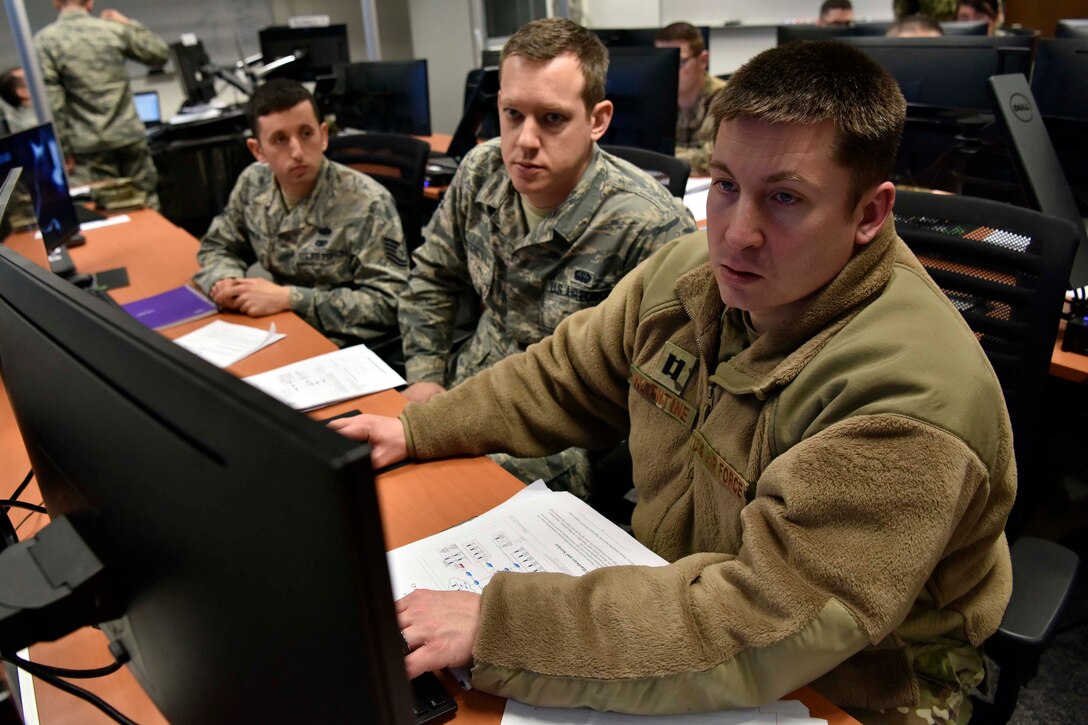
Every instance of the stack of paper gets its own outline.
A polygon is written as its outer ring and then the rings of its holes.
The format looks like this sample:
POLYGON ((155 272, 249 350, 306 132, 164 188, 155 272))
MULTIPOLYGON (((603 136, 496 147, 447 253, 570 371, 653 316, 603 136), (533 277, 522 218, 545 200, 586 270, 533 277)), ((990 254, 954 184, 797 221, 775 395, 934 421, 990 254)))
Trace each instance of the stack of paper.
POLYGON ((190 333, 179 337, 173 341, 218 367, 225 368, 286 337, 284 333, 278 333, 273 322, 268 330, 216 320, 190 333))
POLYGON ((364 395, 404 385, 406 381, 363 344, 353 346, 288 365, 242 379, 301 412, 310 410, 364 395))

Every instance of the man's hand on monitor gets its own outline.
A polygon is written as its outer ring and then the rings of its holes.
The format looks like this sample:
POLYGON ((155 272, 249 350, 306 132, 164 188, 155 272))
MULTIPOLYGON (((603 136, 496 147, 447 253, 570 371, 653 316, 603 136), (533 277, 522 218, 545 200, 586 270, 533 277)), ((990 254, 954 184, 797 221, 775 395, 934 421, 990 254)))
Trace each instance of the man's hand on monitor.
POLYGON ((446 391, 445 387, 437 383, 429 382, 418 382, 407 387, 402 394, 410 401, 420 403, 425 403, 431 398, 438 394, 446 391))
POLYGON ((481 596, 475 593, 460 591, 436 591, 419 589, 395 602, 395 611, 402 636, 409 650, 404 663, 410 680, 425 672, 451 667, 469 666, 472 661, 472 650, 479 627, 481 604, 481 596))
POLYGON ((371 463, 376 470, 403 461, 407 456, 407 447, 404 426, 398 418, 365 414, 329 421, 328 427, 351 439, 369 442, 371 447, 371 463))

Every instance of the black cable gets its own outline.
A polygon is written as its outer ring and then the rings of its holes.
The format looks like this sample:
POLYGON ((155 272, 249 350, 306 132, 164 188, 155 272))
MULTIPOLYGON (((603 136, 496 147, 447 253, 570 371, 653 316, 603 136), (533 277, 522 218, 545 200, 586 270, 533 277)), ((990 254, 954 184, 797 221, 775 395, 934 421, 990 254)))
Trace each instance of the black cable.
POLYGON ((10 498, 13 500, 18 499, 19 497, 28 486, 34 475, 33 469, 28 472, 23 480, 11 495, 10 498))
POLYGON ((0 653, 0 658, 57 688, 91 704, 116 722, 122 725, 138 725, 96 695, 71 683, 67 682, 52 674, 45 668, 37 664, 8 653, 0 653))
POLYGON ((121 669, 127 661, 127 656, 124 660, 118 659, 108 665, 98 668, 77 670, 48 665, 23 659, 16 655, 2 655, 13 660, 12 664, 25 669, 24 665, 35 667, 54 676, 75 679, 89 679, 106 676, 114 673, 121 669))
POLYGON ((35 512, 29 512, 15 527, 16 533, 29 519, 38 514, 35 512))
POLYGON ((36 513, 47 514, 48 512, 44 506, 37 505, 11 499, 0 500, 0 506, 7 508, 17 508, 31 511, 36 513))

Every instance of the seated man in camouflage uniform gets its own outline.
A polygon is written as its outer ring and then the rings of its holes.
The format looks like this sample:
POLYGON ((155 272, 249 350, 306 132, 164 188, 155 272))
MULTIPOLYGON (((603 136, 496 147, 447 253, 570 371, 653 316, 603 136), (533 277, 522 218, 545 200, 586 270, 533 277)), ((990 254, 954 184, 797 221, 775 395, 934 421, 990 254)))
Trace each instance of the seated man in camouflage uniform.
POLYGON ((865 723, 966 723, 972 713, 968 693, 983 677, 982 643, 999 627, 1013 585, 1004 528, 1017 485, 1011 428, 997 378, 965 320, 895 232, 892 171, 907 104, 888 72, 857 49, 836 42, 807 42, 767 49, 738 70, 712 103, 717 132, 706 231, 674 240, 624 278, 600 305, 568 317, 551 336, 425 404, 409 404, 399 419, 365 415, 329 424, 354 438, 369 440, 373 465, 498 450, 537 456, 567 445, 601 446, 627 436, 639 498, 632 519, 633 535, 671 563, 661 567, 616 566, 583 575, 499 573, 481 593, 417 590, 397 602, 398 625, 409 648, 407 674, 470 663, 474 688, 535 704, 659 714, 758 706, 807 683, 865 723))
POLYGON ((328 137, 327 125, 319 121, 317 106, 311 94, 298 82, 278 79, 260 86, 250 100, 249 113, 252 135, 247 144, 257 161, 241 173, 224 212, 214 219, 202 241, 198 256, 202 268, 193 279, 223 308, 256 317, 292 310, 339 345, 373 341, 396 330, 397 297, 403 293, 407 275, 407 251, 392 195, 372 178, 324 158, 328 137), (246 269, 257 261, 273 278, 245 277, 246 269))
POLYGON ((702 34, 695 26, 685 22, 675 22, 658 31, 655 37, 655 46, 659 48, 679 48, 680 58, 675 156, 688 161, 691 165, 692 174, 698 176, 709 176, 709 162, 712 154, 715 128, 709 110, 710 102, 715 93, 725 85, 724 81, 708 73, 708 52, 705 46, 702 34))
MULTIPOLYGON (((415 265, 399 312, 411 401, 422 401, 544 338, 570 313, 597 304, 626 273, 666 241, 696 228, 689 213, 661 184, 633 166, 600 150, 595 143, 608 129, 613 106, 603 98, 608 52, 593 33, 565 19, 551 19, 529 23, 514 34, 503 49, 500 67, 500 138, 478 146, 465 158, 425 234, 425 243, 413 254, 415 265), (482 314, 471 338, 453 361, 449 359, 458 299, 465 290, 474 290, 482 302, 482 314)), ((527 482, 541 478, 584 495, 589 466, 584 451, 570 451, 546 461, 500 461, 527 482)))
POLYGON ((129 177, 145 195, 147 204, 153 208, 160 207, 156 191, 157 174, 145 136, 144 124, 139 119, 132 98, 126 61, 134 60, 152 67, 161 67, 167 60, 168 48, 165 42, 140 23, 115 10, 107 9, 97 18, 90 15, 94 0, 53 0, 59 12, 58 20, 42 29, 35 37, 42 69, 43 79, 53 112, 56 131, 68 157, 74 161, 73 177, 83 183, 108 178, 129 177))

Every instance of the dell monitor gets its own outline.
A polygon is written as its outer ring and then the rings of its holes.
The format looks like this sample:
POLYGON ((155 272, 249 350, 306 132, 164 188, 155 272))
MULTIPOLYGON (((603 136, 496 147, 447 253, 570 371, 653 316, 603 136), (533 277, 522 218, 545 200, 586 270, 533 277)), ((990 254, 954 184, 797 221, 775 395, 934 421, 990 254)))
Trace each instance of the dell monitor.
POLYGON ((812 24, 784 24, 776 27, 776 45, 782 45, 792 42, 811 40, 829 40, 856 36, 857 34, 853 26, 819 26, 812 24))
POLYGON ((598 143, 634 147, 658 152, 671 156, 675 154, 675 137, 678 108, 677 103, 679 64, 679 48, 640 48, 618 47, 609 49, 609 65, 606 83, 606 98, 613 103, 614 111, 609 127, 598 143))
POLYGON ((332 75, 335 66, 350 63, 350 54, 346 24, 334 24, 326 26, 293 28, 284 26, 267 27, 259 31, 260 50, 266 66, 272 62, 290 57, 295 59, 277 67, 268 77, 288 78, 300 81, 314 81, 323 76, 332 75))
POLYGON ((1031 89, 1040 110, 1044 116, 1088 121, 1088 95, 1084 91, 1088 86, 1088 37, 1080 39, 1041 39, 1037 42, 1035 58, 1031 78, 1031 89))
POLYGON ((34 215, 48 252, 52 252, 71 240, 79 233, 80 225, 69 191, 62 152, 55 136, 52 124, 45 124, 0 138, 0 174, 5 174, 11 167, 22 167, 22 178, 19 184, 30 196, 34 215))
MULTIPOLYGON (((414 722, 394 610, 379 509, 366 445, 348 440, 195 356, 118 310, 49 274, 8 249, 0 248, 0 373, 52 523, 37 536, 72 525, 104 567, 93 601, 104 634, 132 658, 126 665, 168 721, 179 723, 303 722, 414 722)), ((16 585, 9 563, 25 542, 0 553, 0 591, 10 593, 16 585)), ((10 632, 0 644, 5 653, 34 641, 26 628, 10 632)))
POLYGON ((986 84, 990 76, 1018 72, 1027 75, 1030 61, 1031 39, 1018 36, 996 37, 954 36, 950 37, 897 38, 850 37, 838 39, 861 50, 886 68, 897 81, 908 103, 914 106, 989 112, 992 108, 986 84))
MULTIPOLYGON (((602 42, 607 48, 632 47, 655 47, 655 38, 661 28, 596 28, 591 30, 602 42)), ((709 26, 697 26, 699 31, 703 38, 704 48, 710 49, 710 31, 709 26)))
POLYGON ((1088 19, 1065 19, 1057 21, 1054 38, 1076 38, 1083 39, 1088 38, 1088 19))
POLYGON ((193 44, 173 43, 169 46, 180 86, 185 97, 183 107, 208 103, 216 97, 215 84, 215 71, 201 41, 197 41, 193 44))
POLYGON ((342 127, 370 131, 426 136, 431 134, 427 61, 419 59, 410 61, 386 61, 366 62, 336 66, 336 85, 331 98, 338 124, 342 127))

